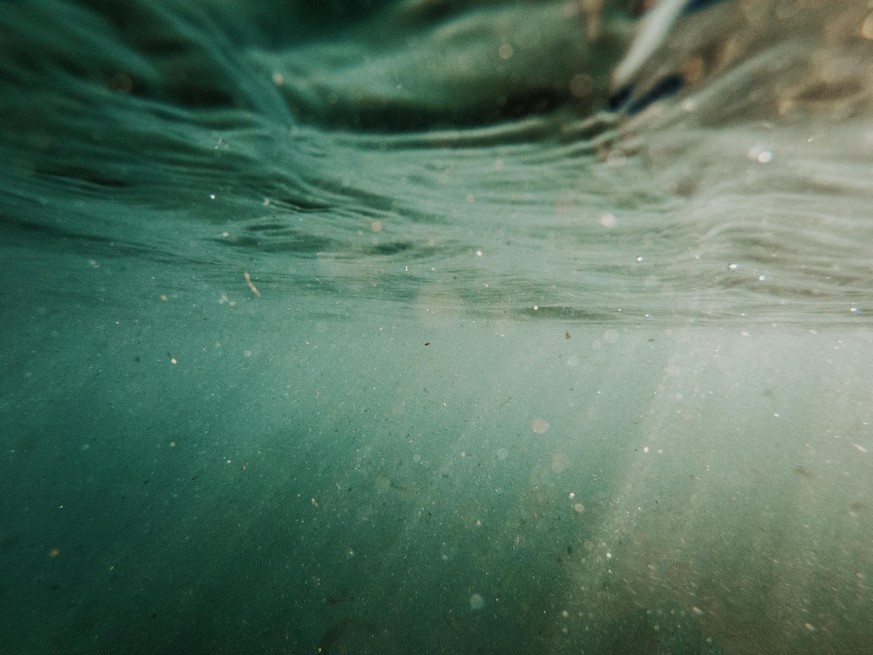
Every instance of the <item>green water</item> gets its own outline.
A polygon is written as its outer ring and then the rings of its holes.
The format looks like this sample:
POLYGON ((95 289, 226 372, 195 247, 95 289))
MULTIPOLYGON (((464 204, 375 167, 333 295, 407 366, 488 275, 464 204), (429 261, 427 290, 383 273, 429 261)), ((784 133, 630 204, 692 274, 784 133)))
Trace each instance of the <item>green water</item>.
POLYGON ((316 9, 300 4, 172 3, 26 2, 0 5, 0 259, 4 281, 0 295, 0 653, 866 653, 873 638, 873 487, 873 343, 870 276, 870 44, 864 3, 811 8, 792 2, 724 2, 682 18, 658 63, 705 67, 700 79, 633 116, 604 115, 609 78, 638 25, 621 2, 606 3, 604 35, 586 41, 588 19, 575 2, 339 2, 316 9))

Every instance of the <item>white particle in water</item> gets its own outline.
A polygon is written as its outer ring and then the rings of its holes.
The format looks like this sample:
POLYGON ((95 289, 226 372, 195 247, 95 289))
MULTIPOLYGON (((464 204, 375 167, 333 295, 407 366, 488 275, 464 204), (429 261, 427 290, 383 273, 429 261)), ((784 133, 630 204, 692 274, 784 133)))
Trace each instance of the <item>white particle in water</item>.
POLYGON ((768 150, 764 147, 760 145, 756 145, 749 150, 748 155, 749 159, 763 164, 768 163, 773 160, 773 155, 772 151, 768 150))
POLYGON ((599 218, 599 222, 603 227, 610 228, 614 227, 616 224, 616 219, 615 215, 610 212, 606 212, 601 214, 599 218))

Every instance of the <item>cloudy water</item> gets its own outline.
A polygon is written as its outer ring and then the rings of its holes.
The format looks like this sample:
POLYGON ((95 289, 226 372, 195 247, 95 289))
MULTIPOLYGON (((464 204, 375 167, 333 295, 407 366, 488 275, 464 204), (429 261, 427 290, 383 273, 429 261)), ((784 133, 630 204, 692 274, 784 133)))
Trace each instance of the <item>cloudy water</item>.
POLYGON ((0 342, 0 651, 14 653, 866 653, 873 638, 873 330, 873 168, 873 16, 864 2, 767 1, 345 0, 323 3, 221 1, 117 3, 33 0, 0 5, 0 257, 4 277, 0 342))

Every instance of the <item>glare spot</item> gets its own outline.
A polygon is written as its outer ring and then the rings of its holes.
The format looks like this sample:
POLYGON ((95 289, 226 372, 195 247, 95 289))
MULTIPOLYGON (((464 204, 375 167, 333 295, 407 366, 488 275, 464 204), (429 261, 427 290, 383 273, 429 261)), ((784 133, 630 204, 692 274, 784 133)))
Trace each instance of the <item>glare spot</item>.
POLYGON ((531 427, 534 433, 539 434, 544 434, 549 428, 548 422, 541 418, 536 418, 531 423, 531 427))
POLYGON ((616 218, 614 214, 610 212, 606 212, 601 214, 599 218, 599 222, 603 227, 608 228, 613 228, 616 224, 616 218))
POLYGON ((748 152, 748 158, 763 164, 772 161, 773 157, 773 152, 760 145, 754 145, 748 152))

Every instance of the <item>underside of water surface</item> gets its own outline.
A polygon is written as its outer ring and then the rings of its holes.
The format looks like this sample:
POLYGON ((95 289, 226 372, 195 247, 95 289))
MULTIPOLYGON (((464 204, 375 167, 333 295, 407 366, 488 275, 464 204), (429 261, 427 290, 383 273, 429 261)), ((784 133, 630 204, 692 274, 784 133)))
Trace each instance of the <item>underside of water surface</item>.
POLYGON ((0 651, 12 653, 867 653, 873 640, 873 330, 873 15, 866 2, 793 0, 333 0, 322 2, 23 0, 0 4, 0 322, 0 637, 0 651))

